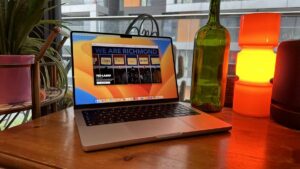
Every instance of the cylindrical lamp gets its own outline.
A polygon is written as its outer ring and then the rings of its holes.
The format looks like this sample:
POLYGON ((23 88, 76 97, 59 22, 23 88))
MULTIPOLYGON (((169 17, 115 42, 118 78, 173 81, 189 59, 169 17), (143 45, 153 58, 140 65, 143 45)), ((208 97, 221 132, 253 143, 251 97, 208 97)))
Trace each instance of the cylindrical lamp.
POLYGON ((265 117, 269 116, 272 91, 272 85, 270 82, 274 75, 275 64, 276 60, 276 55, 273 50, 278 44, 280 28, 280 14, 274 13, 259 13, 255 14, 247 14, 242 16, 241 20, 239 38, 239 45, 242 50, 238 53, 236 67, 236 72, 238 79, 235 83, 233 105, 233 110, 238 113, 250 116, 259 117, 265 117))

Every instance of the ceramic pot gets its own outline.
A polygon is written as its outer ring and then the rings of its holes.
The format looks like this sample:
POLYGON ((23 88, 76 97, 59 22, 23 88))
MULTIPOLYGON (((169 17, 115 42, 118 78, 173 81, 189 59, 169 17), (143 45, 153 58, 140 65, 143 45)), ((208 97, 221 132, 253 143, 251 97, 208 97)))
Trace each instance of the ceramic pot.
POLYGON ((31 74, 30 67, 34 62, 34 55, 0 55, 0 104, 15 104, 24 102, 29 101, 31 101, 31 74))

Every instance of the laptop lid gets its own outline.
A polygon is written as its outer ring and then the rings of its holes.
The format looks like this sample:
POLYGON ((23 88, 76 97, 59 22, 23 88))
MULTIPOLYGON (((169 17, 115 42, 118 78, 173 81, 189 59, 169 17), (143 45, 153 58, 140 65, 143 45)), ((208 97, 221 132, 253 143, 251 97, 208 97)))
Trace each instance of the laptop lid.
POLYGON ((72 66, 73 82, 73 90, 74 108, 102 107, 103 106, 118 106, 132 104, 145 104, 178 101, 178 97, 175 68, 172 43, 172 39, 168 37, 146 37, 126 35, 76 31, 71 31, 71 47, 73 67, 72 66))

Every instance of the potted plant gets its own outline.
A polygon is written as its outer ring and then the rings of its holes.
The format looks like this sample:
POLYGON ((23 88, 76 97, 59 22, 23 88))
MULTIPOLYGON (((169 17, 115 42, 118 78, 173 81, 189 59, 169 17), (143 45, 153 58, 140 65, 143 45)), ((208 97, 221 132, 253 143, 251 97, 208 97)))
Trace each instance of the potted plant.
MULTIPOLYGON (((42 46, 46 41, 38 35, 37 31, 44 26, 42 25, 49 24, 60 25, 62 22, 55 20, 44 20, 42 19, 45 12, 53 8, 46 8, 48 0, 1 0, 0 3, 0 104, 11 104, 29 101, 31 100, 31 94, 30 65, 34 63, 34 60, 39 53, 42 46)), ((59 82, 63 82, 66 83, 66 72, 65 72, 61 61, 60 56, 56 50, 50 47, 46 51, 45 55, 41 61, 42 62, 50 61, 54 62, 58 69, 59 82)), ((42 76, 41 76, 46 85, 45 79, 49 76, 42 76)))

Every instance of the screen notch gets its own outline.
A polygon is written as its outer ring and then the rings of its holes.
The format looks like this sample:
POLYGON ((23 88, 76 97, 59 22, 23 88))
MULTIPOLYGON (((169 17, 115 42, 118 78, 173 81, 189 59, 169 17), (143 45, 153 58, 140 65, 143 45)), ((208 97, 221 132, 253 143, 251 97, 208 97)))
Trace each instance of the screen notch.
POLYGON ((122 38, 132 38, 132 35, 127 35, 123 34, 119 36, 122 38))

